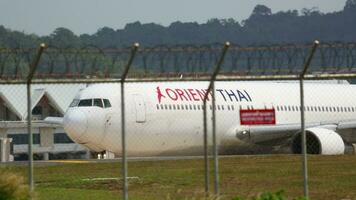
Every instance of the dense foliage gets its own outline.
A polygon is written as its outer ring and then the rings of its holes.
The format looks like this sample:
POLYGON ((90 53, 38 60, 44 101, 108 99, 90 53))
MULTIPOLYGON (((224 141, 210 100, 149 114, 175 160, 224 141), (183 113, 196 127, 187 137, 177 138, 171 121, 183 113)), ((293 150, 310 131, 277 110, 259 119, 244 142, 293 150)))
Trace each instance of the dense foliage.
POLYGON ((59 48, 72 47, 81 47, 91 45, 102 48, 111 47, 120 47, 129 45, 137 41, 146 46, 188 44, 201 44, 223 42, 228 40, 241 45, 295 43, 303 43, 318 39, 325 42, 347 42, 356 41, 356 0, 348 0, 343 10, 331 13, 321 13, 317 8, 305 9, 299 12, 296 10, 291 10, 272 13, 271 9, 263 5, 257 5, 248 19, 238 22, 233 19, 212 19, 203 24, 199 24, 195 22, 183 23, 178 21, 171 24, 167 27, 153 23, 143 24, 136 22, 128 24, 122 29, 115 30, 105 26, 92 35, 88 34, 76 35, 70 30, 62 27, 58 28, 50 35, 41 37, 34 34, 27 34, 22 32, 9 30, 0 25, 0 47, 10 47, 14 48, 25 47, 33 47, 41 41, 47 42, 51 45, 59 48))
POLYGON ((0 200, 25 200, 30 199, 31 195, 30 195, 28 187, 24 182, 24 178, 18 175, 16 175, 12 173, 4 172, 0 172, 0 200))
MULTIPOLYGON (((285 200, 290 199, 286 197, 284 193, 285 193, 284 190, 281 190, 274 193, 270 192, 263 193, 257 196, 251 198, 251 200, 285 200)), ((245 198, 237 197, 235 198, 231 199, 233 200, 246 200, 245 198)), ((303 197, 298 197, 300 198, 296 198, 293 200, 307 200, 307 199, 303 197)))

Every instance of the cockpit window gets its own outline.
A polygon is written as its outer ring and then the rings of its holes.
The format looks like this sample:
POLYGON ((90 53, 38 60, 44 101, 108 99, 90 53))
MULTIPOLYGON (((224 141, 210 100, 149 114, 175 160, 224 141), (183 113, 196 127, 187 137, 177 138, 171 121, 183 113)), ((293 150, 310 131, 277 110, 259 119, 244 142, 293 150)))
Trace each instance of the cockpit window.
POLYGON ((83 107, 92 106, 92 99, 84 99, 80 100, 80 101, 78 105, 78 107, 83 107))
POLYGON ((80 100, 78 99, 74 99, 70 105, 70 107, 74 107, 78 106, 80 100))
POLYGON ((70 107, 90 107, 95 106, 103 108, 107 108, 111 107, 111 104, 109 100, 107 99, 101 99, 98 98, 94 99, 84 99, 78 100, 80 99, 74 99, 70 105, 70 107))
POLYGON ((94 99, 94 106, 103 107, 102 99, 94 99))
POLYGON ((111 104, 109 100, 107 99, 103 99, 105 107, 106 108, 111 107, 111 104))

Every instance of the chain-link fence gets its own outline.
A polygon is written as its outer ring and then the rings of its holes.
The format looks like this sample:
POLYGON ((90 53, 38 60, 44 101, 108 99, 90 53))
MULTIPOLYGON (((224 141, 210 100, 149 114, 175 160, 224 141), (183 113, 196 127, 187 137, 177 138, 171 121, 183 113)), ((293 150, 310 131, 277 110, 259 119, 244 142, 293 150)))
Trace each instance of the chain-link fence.
MULTIPOLYGON (((66 78, 70 79, 75 78, 121 78, 122 72, 130 56, 131 51, 130 48, 115 49, 103 49, 93 46, 89 46, 77 49, 69 48, 65 49, 49 46, 43 53, 40 63, 36 71, 35 78, 57 78, 61 79, 66 78)), ((149 48, 140 48, 130 69, 129 77, 143 78, 144 77, 174 77, 182 75, 189 76, 209 76, 219 58, 221 49, 221 45, 216 44, 212 45, 192 46, 161 46, 149 48)), ((302 68, 309 54, 310 45, 291 45, 275 46, 253 47, 241 47, 237 45, 231 45, 224 59, 224 64, 220 72, 221 75, 289 75, 298 74, 302 68)), ((356 45, 353 43, 334 43, 332 44, 321 44, 317 50, 312 65, 313 69, 313 73, 351 73, 355 71, 356 63, 356 45)), ((0 75, 1 79, 20 79, 26 77, 32 60, 36 53, 36 49, 0 49, 0 75)))
POLYGON ((354 164, 355 140, 356 111, 353 82, 356 57, 355 44, 325 44, 254 47, 241 47, 227 43, 223 45, 140 48, 135 44, 132 48, 118 49, 100 49, 93 47, 78 49, 41 48, 37 53, 32 49, 4 49, 0 51, 1 78, 0 99, 1 128, 0 137, 1 169, 27 177, 30 188, 34 190, 38 199, 231 199, 238 196, 251 197, 264 192, 275 192, 283 189, 290 198, 308 196, 312 199, 327 199, 355 198, 354 164))

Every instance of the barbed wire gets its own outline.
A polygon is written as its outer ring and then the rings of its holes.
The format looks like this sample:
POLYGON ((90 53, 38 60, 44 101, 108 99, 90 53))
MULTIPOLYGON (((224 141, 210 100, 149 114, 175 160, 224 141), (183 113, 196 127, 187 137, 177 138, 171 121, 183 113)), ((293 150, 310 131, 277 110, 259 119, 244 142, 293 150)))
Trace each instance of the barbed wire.
MULTIPOLYGON (((87 77, 110 78, 116 78, 120 77, 121 73, 129 58, 130 54, 130 48, 99 48, 95 46, 88 46, 81 48, 58 48, 54 46, 49 46, 44 53, 35 76, 37 78, 83 78, 87 77)), ((190 45, 170 46, 158 46, 154 47, 140 48, 135 58, 128 76, 135 77, 174 76, 183 74, 194 76, 207 74, 211 73, 220 55, 222 44, 212 44, 199 46, 190 45)), ((221 72, 222 74, 255 75, 275 75, 294 74, 300 72, 311 48, 311 45, 297 45, 292 44, 280 46, 255 46, 243 47, 233 44, 227 53, 221 72)), ((310 73, 353 73, 356 69, 356 43, 333 43, 320 45, 316 52, 310 68, 310 73)), ((37 49, 24 49, 16 48, 14 49, 0 48, 0 79, 21 79, 27 76, 29 66, 36 50, 37 49)))

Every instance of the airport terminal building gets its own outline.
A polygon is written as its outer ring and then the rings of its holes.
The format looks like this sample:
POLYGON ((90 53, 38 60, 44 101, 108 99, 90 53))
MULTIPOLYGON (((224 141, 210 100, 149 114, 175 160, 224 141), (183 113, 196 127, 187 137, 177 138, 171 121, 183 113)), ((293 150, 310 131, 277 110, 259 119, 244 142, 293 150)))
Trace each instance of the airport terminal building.
MULTIPOLYGON (((62 126, 52 124, 44 123, 44 119, 49 116, 62 117, 77 93, 88 85, 84 84, 32 84, 31 89, 32 128, 33 138, 33 147, 34 159, 45 160, 51 159, 80 158, 88 158, 90 154, 89 150, 82 145, 74 143, 66 134, 62 126)), ((27 110, 27 98, 26 85, 22 84, 14 84, 12 85, 0 85, 0 162, 15 160, 27 160, 28 156, 28 151, 27 110)))

